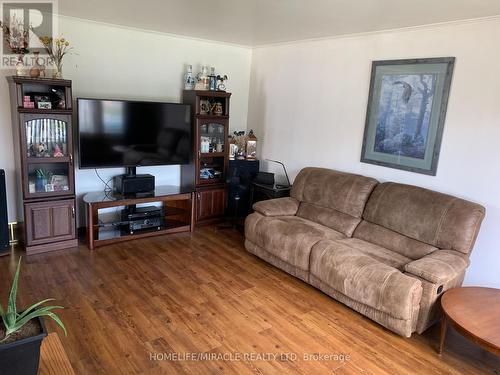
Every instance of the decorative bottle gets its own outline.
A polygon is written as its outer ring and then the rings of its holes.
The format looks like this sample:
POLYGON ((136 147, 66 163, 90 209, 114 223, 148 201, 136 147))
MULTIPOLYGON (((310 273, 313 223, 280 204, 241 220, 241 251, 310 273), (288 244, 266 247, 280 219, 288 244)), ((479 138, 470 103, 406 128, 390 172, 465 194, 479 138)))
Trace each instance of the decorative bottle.
POLYGON ((217 79, 215 73, 215 67, 211 67, 211 72, 209 76, 209 90, 214 91, 218 90, 217 89, 217 79))
POLYGON ((18 76, 22 76, 26 75, 24 61, 23 62, 24 57, 22 54, 18 56, 18 59, 16 65, 16 75, 18 76))
POLYGON ((185 75, 184 86, 185 90, 193 90, 195 86, 195 78, 192 72, 192 65, 189 65, 187 69, 187 71, 185 75))

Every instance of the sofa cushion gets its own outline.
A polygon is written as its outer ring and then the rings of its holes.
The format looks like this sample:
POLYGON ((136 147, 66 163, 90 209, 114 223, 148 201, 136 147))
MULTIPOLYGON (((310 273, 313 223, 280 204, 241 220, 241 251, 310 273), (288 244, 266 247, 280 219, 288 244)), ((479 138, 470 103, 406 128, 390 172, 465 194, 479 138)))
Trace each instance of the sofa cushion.
POLYGON ((370 222, 394 231, 416 240, 441 248, 456 250, 466 254, 471 251, 478 233, 481 222, 485 214, 485 209, 480 205, 448 195, 414 186, 388 182, 377 186, 370 197, 363 215, 364 219, 370 222))
POLYGON ((350 238, 349 239, 339 240, 338 242, 342 243, 359 251, 366 255, 367 255, 376 260, 387 265, 398 269, 399 270, 404 270, 404 266, 413 260, 398 253, 385 248, 366 241, 360 239, 350 238))
POLYGON ((289 197, 284 197, 275 199, 260 201, 253 205, 253 209, 258 212, 265 216, 291 216, 296 215, 300 202, 293 198, 289 197))
POLYGON ((428 281, 439 285, 455 278, 463 273, 470 263, 469 259, 461 253, 451 250, 439 250, 431 254, 407 264, 405 267, 405 271, 428 281))
POLYGON ((320 168, 303 168, 295 178, 290 196, 302 202, 297 216, 304 217, 332 228, 348 236, 352 235, 353 230, 360 220, 366 203, 372 191, 377 184, 376 180, 368 177, 320 168))
POLYGON ((346 238, 343 234, 321 225, 296 216, 287 216, 267 217, 255 212, 247 217, 245 225, 245 233, 246 239, 269 252, 271 254, 295 267, 308 271, 309 269, 309 258, 311 250, 314 244, 323 239, 330 239, 332 240, 346 238))
POLYGON ((330 208, 323 207, 310 203, 302 202, 297 213, 297 216, 310 220, 328 227, 334 229, 338 230, 348 237, 351 237, 359 223, 360 219, 330 208))
POLYGON ((311 275, 348 297, 398 319, 412 319, 413 307, 419 303, 422 291, 421 282, 415 278, 405 275, 398 270, 383 263, 340 241, 331 241, 325 240, 316 244, 311 253, 311 275))
POLYGON ((439 249, 437 247, 413 239, 381 226, 363 220, 357 227, 353 235, 353 237, 375 244, 393 251, 412 259, 418 259, 439 249))

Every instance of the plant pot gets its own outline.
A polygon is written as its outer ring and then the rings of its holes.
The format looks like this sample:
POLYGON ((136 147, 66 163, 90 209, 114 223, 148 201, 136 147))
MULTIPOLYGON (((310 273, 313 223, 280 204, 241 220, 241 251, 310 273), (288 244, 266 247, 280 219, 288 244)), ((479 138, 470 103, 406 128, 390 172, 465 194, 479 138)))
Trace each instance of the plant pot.
POLYGON ((41 333, 37 335, 6 344, 0 344, 0 371, 2 374, 17 375, 35 375, 38 373, 40 354, 40 347, 43 340, 47 335, 47 332, 42 318, 38 317, 37 319, 41 328, 41 333))

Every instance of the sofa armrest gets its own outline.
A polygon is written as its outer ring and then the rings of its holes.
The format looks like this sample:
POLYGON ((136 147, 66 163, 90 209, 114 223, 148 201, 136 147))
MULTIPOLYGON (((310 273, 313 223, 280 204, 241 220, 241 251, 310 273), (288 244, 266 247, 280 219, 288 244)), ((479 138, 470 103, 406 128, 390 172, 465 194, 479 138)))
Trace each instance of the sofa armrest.
POLYGON ((465 255, 453 250, 437 250, 432 253, 405 265, 405 271, 430 282, 440 285, 444 284, 445 282, 454 278, 461 273, 468 267, 470 263, 469 259, 465 255))
POLYGON ((254 210, 265 216, 293 216, 297 213, 299 206, 300 202, 294 198, 288 197, 284 197, 270 200, 260 201, 254 204, 253 207, 254 210))

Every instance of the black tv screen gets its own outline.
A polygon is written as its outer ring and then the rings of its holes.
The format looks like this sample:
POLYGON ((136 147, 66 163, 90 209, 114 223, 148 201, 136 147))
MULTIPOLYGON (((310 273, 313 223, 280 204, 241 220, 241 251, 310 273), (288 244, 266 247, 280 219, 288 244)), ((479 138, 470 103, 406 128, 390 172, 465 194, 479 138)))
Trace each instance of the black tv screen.
POLYGON ((84 99, 79 98, 78 103, 79 151, 79 164, 81 168, 131 167, 182 164, 188 164, 192 150, 191 141, 191 118, 189 105, 173 103, 141 102, 135 101, 84 99))

